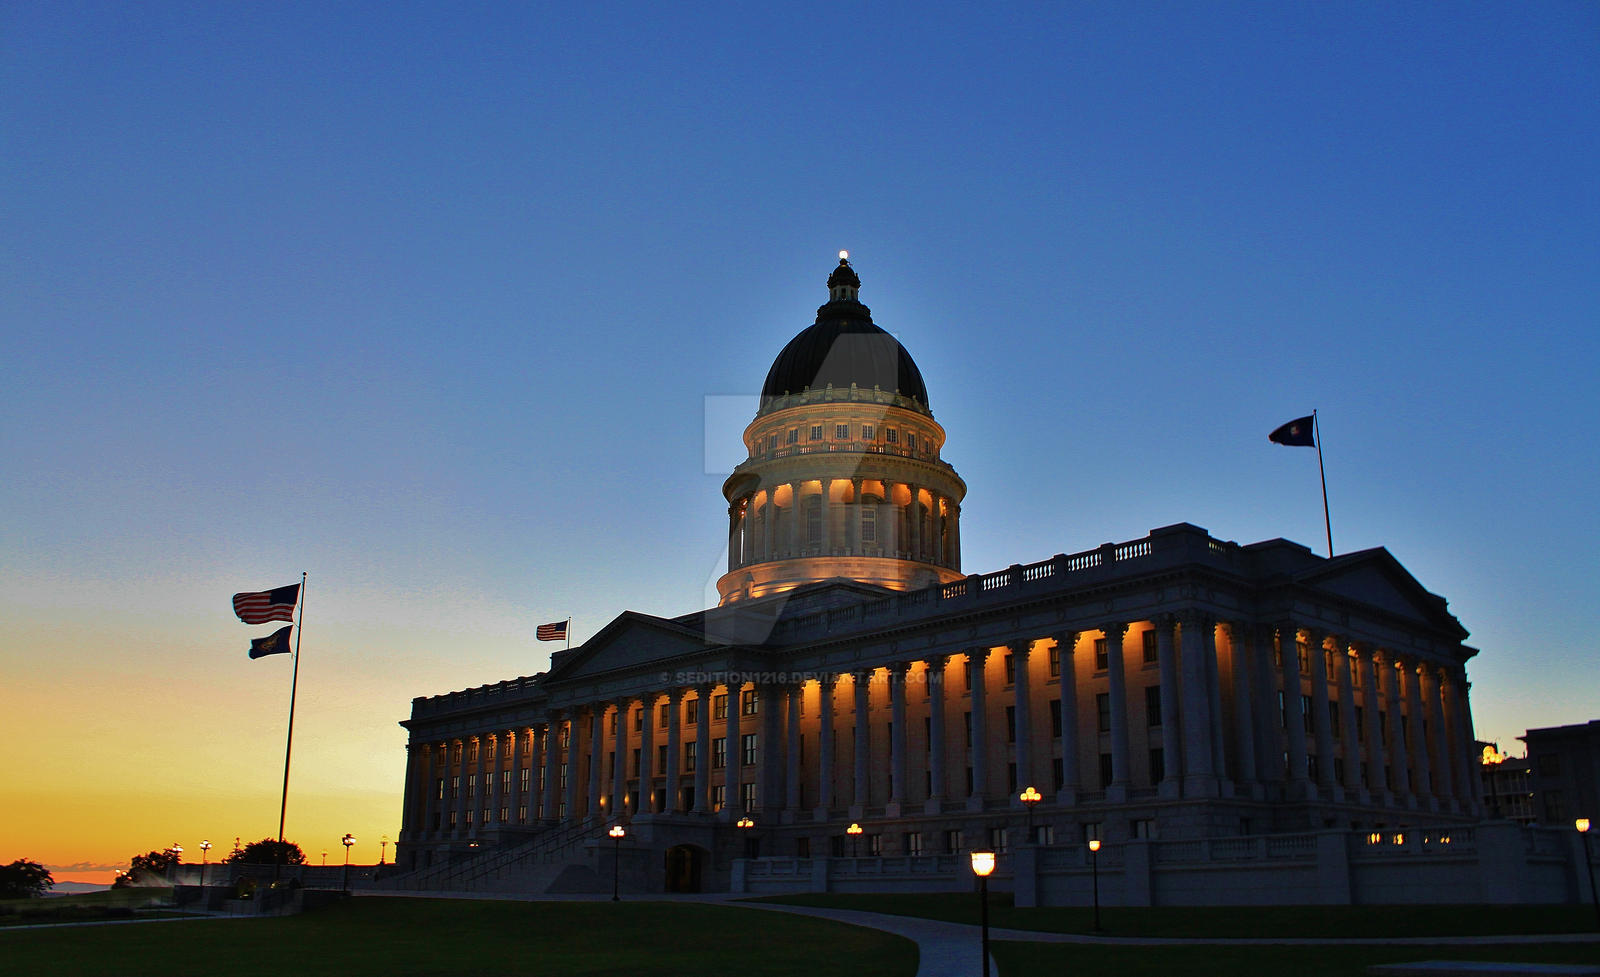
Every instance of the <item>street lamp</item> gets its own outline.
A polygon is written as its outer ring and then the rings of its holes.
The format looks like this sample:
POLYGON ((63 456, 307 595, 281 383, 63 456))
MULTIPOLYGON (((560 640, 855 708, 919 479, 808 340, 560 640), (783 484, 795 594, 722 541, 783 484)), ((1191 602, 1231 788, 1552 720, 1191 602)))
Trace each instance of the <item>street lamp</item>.
POLYGON ((852 823, 846 830, 846 834, 851 837, 852 847, 852 858, 858 857, 859 853, 858 847, 859 843, 859 838, 863 831, 859 823, 852 823))
POLYGON ((345 857, 343 875, 343 883, 342 887, 345 892, 349 891, 348 880, 349 861, 350 853, 350 847, 356 843, 356 840, 351 833, 347 833, 341 838, 341 843, 345 849, 345 857))
POLYGON ((202 851, 202 870, 200 878, 200 885, 204 888, 205 882, 207 857, 212 844, 209 840, 202 840, 199 847, 202 851))
POLYGON ((327 851, 323 850, 321 854, 321 863, 324 868, 326 864, 327 851))
POLYGON ((1590 818, 1580 818, 1575 820, 1575 827, 1583 841, 1584 860, 1591 888, 1591 895, 1595 908, 1597 928, 1600 928, 1600 892, 1595 889, 1595 879, 1588 837, 1590 825, 1590 818))
POLYGON ((616 824, 609 829, 608 834, 614 841, 613 872, 614 878, 613 901, 619 901, 620 853, 620 841, 626 833, 622 825, 616 824))
POLYGON ((1027 813, 1027 843, 1031 844, 1035 842, 1033 823, 1033 808, 1044 798, 1034 787, 1029 786, 1019 795, 1019 799, 1023 804, 1027 813))
POLYGON ((385 863, 384 859, 385 855, 386 847, 389 842, 387 835, 383 835, 380 842, 380 860, 379 865, 381 866, 385 863))
POLYGON ((173 860, 171 868, 171 880, 175 885, 178 881, 179 868, 181 865, 181 856, 184 850, 182 846, 175 842, 167 851, 173 856, 173 860))
POLYGON ((748 859, 756 857, 754 846, 755 838, 748 832, 755 827, 755 821, 747 816, 743 816, 735 823, 744 835, 744 857, 748 859))
POLYGON ((995 852, 990 851, 971 851, 970 860, 972 870, 979 880, 980 886, 981 948, 983 977, 989 977, 990 972, 989 959, 989 930, 987 904, 987 878, 994 871, 996 860, 995 852))
POLYGON ((1093 888, 1093 932, 1101 932, 1100 909, 1098 890, 1098 863, 1097 858, 1102 842, 1098 839, 1091 839, 1088 843, 1092 870, 1093 888))

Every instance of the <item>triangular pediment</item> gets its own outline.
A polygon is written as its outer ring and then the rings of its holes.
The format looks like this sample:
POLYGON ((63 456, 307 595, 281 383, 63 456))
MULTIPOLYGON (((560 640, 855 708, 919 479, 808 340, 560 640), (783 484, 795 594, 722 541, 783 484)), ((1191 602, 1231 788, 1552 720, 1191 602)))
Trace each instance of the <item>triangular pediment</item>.
POLYGON ((624 612, 594 636, 576 648, 554 654, 546 681, 563 681, 615 673, 645 667, 704 650, 707 646, 700 633, 669 620, 635 612, 624 612))
POLYGON ((1295 576, 1298 583, 1352 602, 1363 604, 1445 634, 1458 641, 1466 638, 1468 633, 1448 610, 1444 599, 1426 590, 1387 550, 1380 547, 1348 554, 1324 562, 1295 576))

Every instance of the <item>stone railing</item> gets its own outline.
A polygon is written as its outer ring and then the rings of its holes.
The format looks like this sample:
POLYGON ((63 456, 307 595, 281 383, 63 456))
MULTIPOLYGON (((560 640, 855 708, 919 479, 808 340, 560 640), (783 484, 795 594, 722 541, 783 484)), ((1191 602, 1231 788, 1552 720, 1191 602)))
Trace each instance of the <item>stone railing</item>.
POLYGON ((412 719, 481 707, 489 707, 513 700, 526 698, 541 691, 544 672, 532 676, 526 676, 464 690, 413 699, 412 719))

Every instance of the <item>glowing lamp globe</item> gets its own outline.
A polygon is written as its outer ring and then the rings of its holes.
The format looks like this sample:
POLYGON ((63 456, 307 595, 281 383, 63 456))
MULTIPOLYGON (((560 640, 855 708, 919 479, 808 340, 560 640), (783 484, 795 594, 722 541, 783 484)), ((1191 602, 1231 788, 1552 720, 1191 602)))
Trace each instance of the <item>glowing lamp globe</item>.
POLYGON ((987 877, 992 873, 995 867, 996 859, 995 853, 991 851, 972 851, 970 855, 971 867, 974 874, 980 877, 987 877))

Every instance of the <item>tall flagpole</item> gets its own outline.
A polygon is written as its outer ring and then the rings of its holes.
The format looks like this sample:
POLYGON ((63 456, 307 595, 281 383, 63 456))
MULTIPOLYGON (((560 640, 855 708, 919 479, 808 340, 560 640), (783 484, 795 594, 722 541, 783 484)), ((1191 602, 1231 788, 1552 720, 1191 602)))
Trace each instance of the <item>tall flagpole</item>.
POLYGON ((1320 433, 1320 426, 1317 416, 1317 412, 1314 408, 1312 417, 1313 419, 1315 440, 1318 456, 1324 506, 1325 520, 1329 559, 1333 557, 1334 553, 1331 532, 1331 521, 1329 513, 1325 473, 1323 469, 1322 440, 1320 433))
POLYGON ((291 697, 288 725, 278 840, 274 869, 274 882, 278 881, 280 872, 284 859, 284 834, 292 745, 300 641, 303 623, 304 599, 306 584, 306 571, 302 572, 302 583, 299 590, 299 611, 296 622, 294 664, 292 672, 291 697))
POLYGON ((571 616, 567 620, 567 627, 565 628, 566 640, 566 649, 570 651, 571 643, 571 627, 570 629, 571 616))

